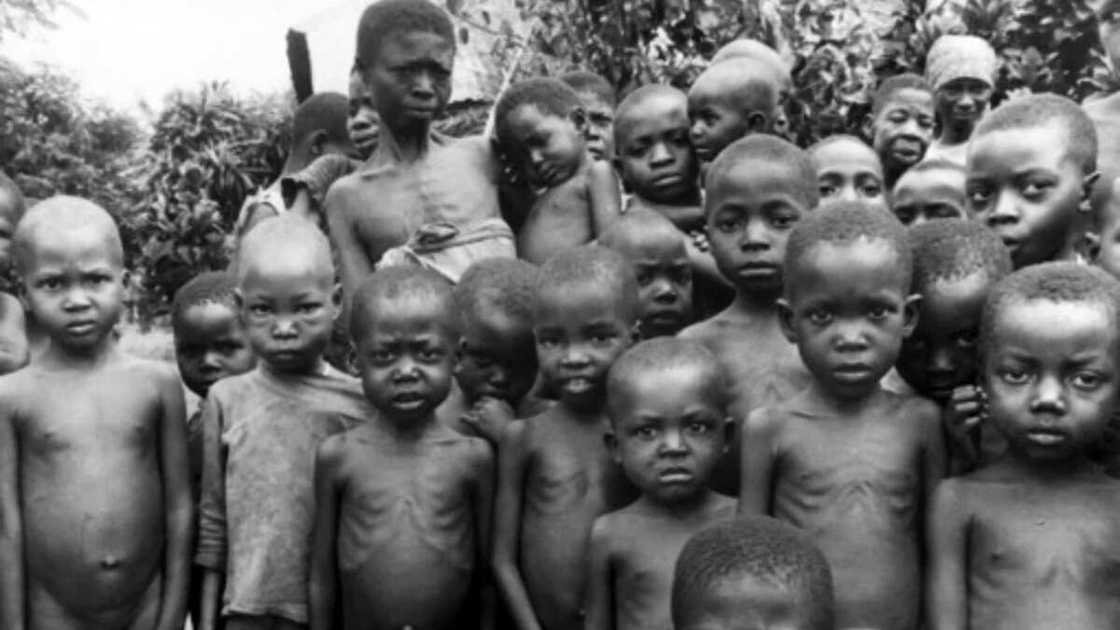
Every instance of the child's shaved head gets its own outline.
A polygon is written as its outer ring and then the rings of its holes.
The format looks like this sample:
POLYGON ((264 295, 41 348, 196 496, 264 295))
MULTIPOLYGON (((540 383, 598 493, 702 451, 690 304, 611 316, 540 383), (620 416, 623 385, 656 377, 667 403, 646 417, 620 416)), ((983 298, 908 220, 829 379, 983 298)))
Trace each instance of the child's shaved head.
POLYGON ((1066 142, 1064 149, 1067 157, 1081 167, 1082 173, 1089 175, 1097 170, 1098 139, 1094 124, 1081 107, 1071 99, 1053 94, 1032 94, 1008 101, 996 108, 979 122, 972 136, 973 141, 981 136, 995 132, 1060 125, 1066 142))
POLYGON ((646 208, 636 208, 623 214, 598 237, 598 243, 602 246, 622 253, 627 246, 637 242, 646 243, 653 242, 680 243, 683 248, 683 235, 664 215, 646 208))
POLYGON ((537 284, 537 268, 524 260, 509 258, 492 258, 478 261, 467 269, 454 289, 454 301, 464 330, 474 325, 482 307, 495 308, 506 316, 524 325, 526 329, 531 328, 533 307, 535 303, 537 284))
POLYGON ((694 92, 706 92, 722 94, 724 100, 735 104, 740 110, 763 113, 769 118, 773 115, 778 105, 779 89, 773 70, 769 65, 752 58, 740 57, 732 57, 712 65, 698 76, 690 90, 694 92))
POLYGON ((609 369, 607 383, 607 400, 608 410, 612 418, 618 415, 628 393, 628 387, 638 382, 651 372, 684 369, 693 369, 703 375, 709 399, 720 409, 726 410, 732 399, 726 373, 716 357, 706 348, 697 342, 671 337, 660 337, 638 343, 621 356, 609 369))
POLYGON ((538 308, 545 294, 555 295, 576 288, 593 287, 602 294, 611 296, 616 300, 620 319, 635 322, 638 316, 638 293, 636 276, 630 263, 618 253, 600 245, 583 245, 565 251, 551 258, 542 266, 538 275, 538 308))
POLYGON ((618 105, 615 112, 614 131, 616 144, 620 146, 627 139, 626 135, 634 121, 634 116, 639 113, 639 106, 647 102, 657 99, 665 99, 679 102, 681 107, 687 109, 687 95, 682 91, 669 85, 661 84, 650 84, 638 88, 627 94, 618 105))
POLYGON ((793 625, 780 625, 798 630, 833 630, 834 602, 832 575, 826 558, 808 537, 790 525, 769 517, 750 517, 724 521, 709 527, 692 537, 683 548, 676 563, 671 598, 672 619, 676 630, 684 630, 696 627, 723 627, 720 612, 735 614, 734 610, 720 610, 724 606, 710 605, 718 599, 735 600, 737 612, 752 619, 785 612, 797 620, 793 625), (776 611, 772 597, 765 597, 775 589, 788 598, 788 610, 776 611), (706 617, 715 622, 712 626, 702 625, 706 617))
POLYGON ((325 142, 345 145, 349 143, 349 134, 347 128, 347 120, 349 112, 348 98, 340 93, 326 92, 314 94, 308 98, 294 111, 292 126, 293 144, 302 143, 311 135, 319 131, 325 133, 325 142))
POLYGON ((42 201, 30 208, 19 223, 13 238, 13 252, 16 271, 22 274, 30 271, 36 247, 51 241, 57 242, 59 235, 91 232, 95 232, 103 241, 110 259, 116 265, 123 266, 124 253, 117 225, 107 211, 90 201, 72 196, 56 196, 42 201))
POLYGON ((9 219, 13 226, 21 219, 26 210, 26 201, 21 191, 14 181, 1 171, 0 173, 0 214, 9 219))
POLYGON ((731 170, 741 168, 746 162, 787 164, 796 176, 795 187, 807 208, 815 207, 819 201, 816 167, 810 155, 790 142, 775 136, 763 135, 753 135, 741 139, 727 146, 712 163, 705 177, 705 187, 711 189, 716 181, 725 177, 731 170))
POLYGON ((995 324, 1001 310, 1009 304, 1035 300, 1045 300, 1053 302, 1080 302, 1094 304, 1104 308, 1112 322, 1112 328, 1116 330, 1120 312, 1120 282, 1099 268, 1070 262, 1046 262, 1025 267, 1008 275, 994 286, 985 302, 981 321, 980 346, 982 354, 988 352, 996 333, 995 324))
POLYGON ((226 305, 235 311, 237 310, 237 301, 236 297, 237 281, 236 277, 228 271, 209 271, 199 274, 180 287, 173 297, 171 308, 172 324, 173 328, 178 327, 185 312, 192 307, 200 305, 216 303, 226 305))
POLYGON ((891 100, 896 93, 907 89, 923 91, 933 94, 932 88, 924 78, 916 74, 910 73, 904 73, 884 79, 876 90, 872 99, 872 116, 876 117, 891 100))
POLYGON ((589 93, 594 95, 605 103, 612 106, 617 105, 617 96, 614 88, 606 79, 596 73, 584 70, 577 70, 561 75, 559 79, 571 87, 578 93, 589 93))
POLYGON ((415 266, 392 266, 378 270, 365 279, 352 297, 351 334, 356 344, 366 339, 381 309, 387 304, 398 304, 409 301, 430 301, 438 305, 440 319, 449 335, 457 331, 457 320, 451 282, 433 270, 415 266))
MULTIPOLYGON (((905 227, 894 216, 884 209, 859 201, 838 201, 829 205, 828 211, 811 213, 795 225, 788 240, 784 265, 787 279, 793 276, 787 271, 793 269, 812 247, 821 243, 846 244, 861 240, 885 240, 898 256, 897 269, 901 286, 908 290, 912 281, 913 254, 905 227)), ((795 282, 786 282, 785 287, 787 298, 794 287, 795 282)))
POLYGON ((936 282, 961 279, 982 271, 990 280, 998 280, 1012 271, 1012 264, 1009 253, 999 237, 984 225, 971 221, 941 219, 927 222, 909 229, 914 256, 913 290, 918 293, 931 284, 936 282))
POLYGON ((379 56, 381 43, 390 37, 416 32, 432 33, 445 39, 454 47, 457 41, 454 32, 454 27, 448 14, 434 3, 423 0, 380 0, 369 5, 360 18, 357 36, 356 63, 360 68, 368 69, 379 56))
POLYGON ((509 125, 511 114, 523 106, 528 105, 545 114, 567 119, 573 112, 581 107, 581 102, 577 93, 571 86, 555 78, 540 77, 525 80, 514 84, 505 90, 499 98, 494 109, 495 130, 498 141, 502 144, 508 143, 512 134, 509 125))
POLYGON ((321 230, 309 221, 293 214, 282 214, 273 219, 263 222, 247 233, 239 246, 235 268, 235 272, 239 283, 243 282, 246 274, 265 265, 271 273, 307 274, 311 272, 315 279, 333 281, 334 271, 329 242, 321 230))

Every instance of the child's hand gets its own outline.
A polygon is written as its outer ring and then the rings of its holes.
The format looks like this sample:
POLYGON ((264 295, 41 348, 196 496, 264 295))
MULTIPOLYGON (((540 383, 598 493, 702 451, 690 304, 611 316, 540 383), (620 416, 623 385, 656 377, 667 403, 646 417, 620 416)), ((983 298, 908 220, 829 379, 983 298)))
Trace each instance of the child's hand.
POLYGON ((943 413, 944 428, 952 443, 953 448, 966 456, 966 459, 973 460, 979 456, 974 436, 987 415, 987 398, 983 389, 975 385, 963 385, 955 388, 952 393, 943 413))
POLYGON ((710 244, 706 233, 702 230, 694 230, 689 232, 689 236, 692 240, 693 245, 701 252, 708 252, 710 249, 710 244))
POLYGON ((461 421, 472 428, 479 436, 494 444, 498 443, 505 427, 514 420, 514 409, 505 401, 490 397, 484 397, 477 402, 471 410, 462 416, 461 421))

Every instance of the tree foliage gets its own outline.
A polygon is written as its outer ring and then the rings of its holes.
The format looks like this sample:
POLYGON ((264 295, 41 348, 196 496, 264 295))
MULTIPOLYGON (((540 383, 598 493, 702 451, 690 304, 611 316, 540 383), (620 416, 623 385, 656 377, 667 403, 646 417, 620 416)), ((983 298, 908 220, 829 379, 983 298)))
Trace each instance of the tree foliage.
POLYGON ((61 9, 66 9, 76 13, 80 13, 76 5, 66 0, 0 0, 0 42, 4 39, 5 31, 21 35, 26 33, 31 26, 56 27, 52 17, 61 9))

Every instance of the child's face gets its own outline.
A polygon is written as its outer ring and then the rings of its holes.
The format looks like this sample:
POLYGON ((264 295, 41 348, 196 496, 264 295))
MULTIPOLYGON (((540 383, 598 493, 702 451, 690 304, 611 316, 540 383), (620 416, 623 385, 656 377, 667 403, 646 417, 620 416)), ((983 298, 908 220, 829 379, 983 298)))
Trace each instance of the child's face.
POLYGON ((562 289, 544 289, 539 296, 534 332, 541 375, 552 390, 558 392, 560 401, 572 408, 592 407, 602 403, 604 395, 605 376, 610 366, 632 343, 634 322, 626 320, 622 314, 625 310, 620 297, 612 294, 606 287, 587 284, 580 286, 565 285, 562 289))
POLYGON ((1009 302, 997 312, 983 367, 991 418, 1008 440, 1013 453, 1032 460, 1061 460, 1082 454, 1085 448, 1099 441, 1105 426, 1115 407, 1117 392, 1117 328, 1115 317, 1101 305, 1088 302, 1059 302, 1043 299, 1009 302))
POLYGON ((1099 236, 1099 247, 1094 263, 1115 277, 1120 278, 1120 199, 1111 197, 1106 207, 1102 210, 1103 218, 1099 236))
POLYGON ((985 271, 978 271, 964 277, 937 281, 923 288, 917 325, 913 334, 903 342, 896 367, 900 375, 917 391, 942 403, 948 400, 954 387, 975 383, 978 370, 978 350, 977 343, 981 310, 993 282, 985 271))
POLYGON ((749 575, 734 575, 720 580, 697 601, 688 603, 684 618, 675 626, 675 630, 811 630, 815 627, 808 606, 801 602, 790 589, 775 585, 772 580, 765 580, 749 575))
POLYGON ((610 160, 614 154, 614 137, 613 133, 614 115, 614 107, 593 92, 581 92, 579 94, 586 117, 586 123, 584 127, 584 134, 587 149, 594 159, 601 160, 610 160))
POLYGON ((886 169, 896 172, 908 168, 921 160, 933 138, 934 126, 933 95, 927 91, 913 88, 904 88, 894 92, 874 120, 872 132, 873 139, 872 145, 886 169))
POLYGON ((113 254, 109 235, 92 228, 79 230, 45 230, 40 239, 32 245, 22 277, 27 305, 34 317, 53 341, 63 347, 81 351, 98 346, 112 330, 121 313, 126 277, 120 260, 113 254))
POLYGON ((512 147, 510 152, 516 163, 521 164, 528 182, 537 187, 551 188, 568 180, 575 175, 583 163, 587 149, 578 118, 562 117, 542 111, 534 105, 525 104, 509 113, 508 124, 512 147))
POLYGON ((220 379, 246 372, 254 367, 255 361, 246 331, 240 321, 237 311, 232 305, 219 302, 205 302, 188 307, 184 310, 176 323, 174 334, 177 361, 181 378, 186 386, 198 396, 205 398, 210 387, 220 379))
POLYGON ((790 340, 798 345, 800 354, 806 366, 826 391, 843 398, 858 398, 871 392, 897 359, 902 340, 913 330, 917 299, 907 294, 898 270, 900 257, 887 241, 861 239, 850 243, 822 242, 812 246, 790 268, 788 302, 784 302, 782 322, 790 340))
POLYGON ((646 497, 660 503, 678 504, 695 498, 705 492, 714 467, 727 448, 727 438, 731 426, 712 391, 710 373, 701 366, 685 365, 652 370, 634 375, 619 394, 621 400, 612 419, 612 431, 607 438, 614 460, 620 465, 627 476, 646 497))
POLYGON ((810 208, 805 191, 798 189, 804 185, 792 165, 745 160, 709 184, 705 201, 705 211, 712 254, 721 272, 738 290, 750 294, 775 294, 782 288, 781 269, 789 234, 794 225, 810 208))
POLYGON ((986 223, 1000 236, 1008 248, 1015 268, 1054 259, 1066 244, 1085 190, 1081 168, 1068 155, 1068 139, 1058 124, 986 133, 971 140, 968 156, 967 194, 970 206, 977 219, 986 223))
POLYGON ((364 338, 357 341, 359 371, 367 399, 389 420, 395 422, 414 422, 426 420, 447 397, 450 391, 455 347, 446 306, 438 297, 422 295, 383 302, 379 307, 370 311, 377 313, 364 338))
POLYGON ((511 318, 495 306, 483 303, 477 307, 472 323, 463 330, 460 340, 458 361, 455 368, 455 377, 467 401, 473 403, 484 397, 496 398, 507 402, 515 408, 521 400, 532 389, 537 371, 536 350, 532 329, 511 318))
POLYGON ((933 219, 967 219, 968 215, 965 188, 966 179, 964 172, 951 169, 933 169, 920 172, 908 171, 897 182, 891 197, 892 210, 902 223, 908 226, 914 226, 933 219))
POLYGON ((702 163, 709 163, 728 145, 746 135, 750 130, 748 118, 741 105, 732 102, 725 90, 715 83, 698 79, 688 94, 688 114, 691 121, 690 136, 696 157, 702 163))
POLYGON ((626 115, 625 119, 617 121, 620 145, 616 147, 618 164, 622 179, 637 196, 656 203, 673 203, 685 198, 694 198, 697 191, 697 166, 689 138, 689 121, 687 113, 687 102, 684 96, 657 95, 635 105, 626 115))
POLYGON ((329 339, 332 325, 339 312, 339 293, 329 274, 317 269, 270 260, 254 260, 241 278, 242 319, 246 326, 252 347, 256 355, 276 371, 286 373, 309 373, 319 368, 319 361, 329 339))
POLYGON ((381 43, 377 56, 363 75, 367 88, 374 95, 379 115, 394 132, 425 128, 445 107, 450 97, 454 47, 454 43, 436 34, 423 31, 409 31, 390 35, 381 43))
POLYGON ((993 89, 989 83, 973 78, 957 78, 946 83, 935 91, 936 110, 943 126, 961 129, 972 129, 980 118, 987 110, 993 89))
POLYGON ((691 322, 692 308, 692 271, 681 235, 677 233, 638 233, 636 230, 619 240, 613 247, 633 265, 639 286, 639 327, 642 339, 674 335, 691 322))
POLYGON ((363 158, 367 158, 372 152, 376 145, 379 131, 379 117, 372 93, 362 80, 360 73, 352 73, 349 89, 349 110, 347 122, 347 127, 351 141, 357 151, 363 158))
POLYGON ((865 201, 886 208, 883 171, 878 157, 872 149, 865 144, 854 141, 837 141, 814 150, 813 157, 816 164, 821 201, 865 201))

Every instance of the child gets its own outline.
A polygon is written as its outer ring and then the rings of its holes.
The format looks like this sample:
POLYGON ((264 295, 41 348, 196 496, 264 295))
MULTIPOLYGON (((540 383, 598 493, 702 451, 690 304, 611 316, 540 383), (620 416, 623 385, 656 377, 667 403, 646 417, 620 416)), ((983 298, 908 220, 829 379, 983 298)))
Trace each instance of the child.
POLYGON ((448 412, 452 428, 469 435, 477 435, 496 445, 506 425, 514 419, 533 416, 543 411, 542 401, 531 394, 537 374, 537 360, 532 328, 532 311, 536 297, 537 270, 533 265, 517 259, 495 258, 477 262, 468 269, 454 291, 455 307, 459 317, 460 337, 457 344, 457 357, 454 373, 463 401, 459 408, 448 412))
POLYGON ((691 323, 692 307, 692 271, 685 247, 685 237, 663 216, 650 210, 636 209, 626 213, 599 238, 598 243, 621 254, 632 266, 638 282, 639 300, 639 335, 644 339, 662 336, 672 336, 691 323))
POLYGON ((211 387, 203 409, 203 464, 197 563, 205 569, 200 630, 212 630, 221 614, 226 630, 269 628, 298 629, 308 624, 308 557, 314 505, 313 478, 314 454, 320 440, 360 421, 366 410, 357 381, 328 367, 321 357, 340 307, 340 292, 334 280, 329 243, 313 224, 289 214, 262 223, 245 237, 235 265, 241 314, 258 364, 254 371, 220 380, 211 387), (219 590, 224 577, 224 596, 219 590))
POLYGON ((809 537, 789 525, 768 517, 742 517, 710 526, 694 536, 685 545, 676 564, 671 599, 674 630, 735 630, 743 628, 758 628, 790 630, 834 630, 834 611, 833 582, 827 560, 809 537))
POLYGON ((712 65, 697 77, 688 93, 688 109, 691 122, 690 135, 695 154, 703 170, 722 150, 736 140, 753 133, 770 133, 779 115, 780 85, 769 65, 748 58, 731 58, 712 65))
POLYGON ((313 532, 310 590, 312 630, 333 629, 336 613, 343 628, 476 628, 479 618, 465 611, 478 577, 486 574, 493 490, 493 454, 485 440, 459 435, 437 421, 434 412, 450 392, 456 332, 456 316, 449 282, 431 270, 404 267, 383 270, 371 275, 353 297, 354 316, 351 321, 365 395, 375 410, 367 421, 348 432, 323 439, 315 459, 315 524, 313 532))
POLYGON ((1098 176, 1096 169, 1097 141, 1093 125, 1080 107, 1070 99, 1052 94, 1033 94, 1006 102, 981 121, 969 142, 967 191, 970 205, 978 220, 986 223, 1001 237, 1008 248, 1016 268, 1045 261, 1077 259, 1080 255, 1090 208, 1089 197, 1098 176))
POLYGON ((923 508, 937 481, 944 475, 944 454, 937 406, 922 398, 901 396, 884 390, 878 383, 896 360, 902 339, 913 330, 919 296, 910 294, 912 258, 904 227, 891 214, 859 202, 838 202, 826 212, 813 213, 794 228, 786 250, 782 324, 788 338, 794 342, 813 377, 811 385, 799 395, 779 405, 753 411, 745 423, 742 441, 740 512, 751 514, 770 514, 810 532, 830 562, 836 585, 837 628, 916 629, 920 622, 922 528, 923 508))
POLYGON ((1115 180, 1111 182, 1102 183, 1099 187, 1104 186, 1110 188, 1110 194, 1104 207, 1096 214, 1097 224, 1094 263, 1114 277, 1120 278, 1120 181, 1115 180))
POLYGON ((669 628, 671 623, 669 602, 673 568, 681 548, 690 536, 712 522, 734 517, 735 500, 708 490, 707 481, 721 455, 726 451, 732 425, 726 411, 728 395, 722 369, 712 354, 694 342, 667 338, 641 342, 621 357, 610 369, 607 388, 611 428, 606 437, 612 456, 643 495, 633 504, 595 519, 590 538, 586 630, 669 628))
MULTIPOLYGON (((1120 110, 1120 92, 1110 90, 1096 94, 1100 98, 1093 99, 1088 96, 1082 101, 1083 108, 1094 124, 1099 144, 1098 151, 1098 163, 1101 173, 1102 184, 1095 187, 1093 193, 1093 208, 1096 213, 1105 212, 1105 204, 1110 201, 1112 190, 1111 182, 1120 175, 1120 139, 1120 110)), ((1095 6, 1100 43, 1114 79, 1120 71, 1120 2, 1116 0, 1105 0, 1095 6)))
POLYGON ((0 504, 4 522, 0 551, 3 579, 0 627, 7 629, 38 628, 127 628, 141 630, 180 630, 184 625, 192 522, 182 389, 170 367, 129 356, 117 350, 113 328, 121 313, 125 278, 122 246, 116 226, 107 211, 83 199, 59 196, 37 203, 21 221, 12 241, 16 270, 24 286, 26 304, 50 342, 27 367, 0 379, 0 504))
POLYGON ((929 522, 928 627, 934 629, 1027 630, 1049 628, 1109 629, 1120 627, 1120 590, 1115 579, 1120 545, 1120 483, 1108 477, 1087 457, 1117 407, 1120 289, 1115 280, 1090 266, 1051 262, 1016 271, 998 284, 985 301, 980 340, 990 420, 1006 438, 1009 448, 1001 459, 970 475, 943 481, 933 498, 929 522))
POLYGON ((903 341, 896 367, 901 378, 919 394, 935 401, 944 409, 947 433, 952 439, 953 468, 958 470, 976 465, 1002 449, 1001 441, 983 426, 978 426, 983 399, 978 387, 979 357, 977 344, 982 303, 994 284, 1011 271, 1010 257, 998 237, 984 226, 975 222, 938 220, 910 228, 910 238, 914 254, 913 292, 922 296, 917 325, 913 333, 903 341), (977 445, 969 434, 981 429, 982 443, 977 445))
POLYGON ((746 38, 741 38, 732 41, 717 50, 710 60, 709 65, 714 65, 728 59, 743 58, 761 63, 768 67, 778 88, 779 106, 771 133, 787 139, 792 139, 792 131, 783 105, 793 90, 793 84, 790 66, 777 50, 757 40, 746 38))
POLYGON ((867 134, 872 140, 872 145, 882 163, 887 189, 893 187, 903 173, 921 161, 926 154, 934 133, 935 118, 932 89, 920 76, 908 73, 888 78, 877 88, 872 101, 872 110, 867 134))
MULTIPOLYGON (((783 286, 781 267, 789 234, 794 225, 818 204, 816 171, 808 154, 786 141, 770 136, 752 136, 730 145, 713 164, 707 178, 705 207, 712 251, 719 268, 736 289, 736 300, 723 312, 683 330, 680 336, 701 342, 720 359, 728 373, 733 395, 731 417, 743 419, 752 409, 784 401, 809 384, 809 377, 794 346, 783 337, 779 322, 777 301, 783 286)), ((737 449, 732 449, 732 454, 716 474, 716 489, 734 494, 739 483, 737 449)))
POLYGON ((967 170, 958 164, 944 160, 928 160, 919 163, 908 170, 897 180, 891 194, 891 210, 904 225, 916 226, 933 219, 970 219, 965 191, 967 170))
POLYGON ((816 166, 821 203, 837 200, 844 201, 864 201, 886 208, 883 169, 878 156, 868 145, 855 136, 840 134, 827 137, 810 147, 808 151, 816 166))
POLYGON ((596 517, 625 505, 635 497, 632 488, 613 464, 602 440, 605 429, 605 382, 608 369, 631 344, 638 313, 636 279, 627 262, 614 252, 598 246, 581 246, 559 254, 547 262, 540 271, 534 328, 542 380, 558 397, 558 403, 542 414, 507 426, 499 448, 499 484, 495 516, 494 573, 518 629, 574 629, 581 626, 588 536, 596 517))
POLYGON ((926 159, 943 159, 964 165, 969 140, 977 124, 988 111, 995 77, 999 62, 995 52, 988 42, 974 35, 942 35, 931 45, 926 58, 926 78, 935 95, 935 108, 940 130, 938 137, 931 144, 926 154, 926 159))
POLYGON ((610 161, 615 156, 613 127, 617 97, 614 88, 602 77, 589 71, 573 71, 560 76, 560 80, 570 86, 578 95, 586 116, 586 123, 583 130, 588 150, 594 159, 610 161))
POLYGON ((29 346, 27 325, 23 305, 9 290, 5 277, 9 275, 11 268, 11 238, 16 226, 26 211, 26 201, 16 183, 0 171, 0 289, 0 332, 0 374, 5 374, 15 371, 27 363, 29 356, 29 346))
POLYGON ((620 212, 619 185, 609 162, 591 160, 583 135, 587 117, 576 91, 557 79, 536 78, 514 84, 503 93, 495 106, 496 135, 499 146, 521 167, 523 178, 536 188, 544 190, 534 203, 517 236, 518 257, 539 265, 560 252, 591 241, 616 219, 620 212))

